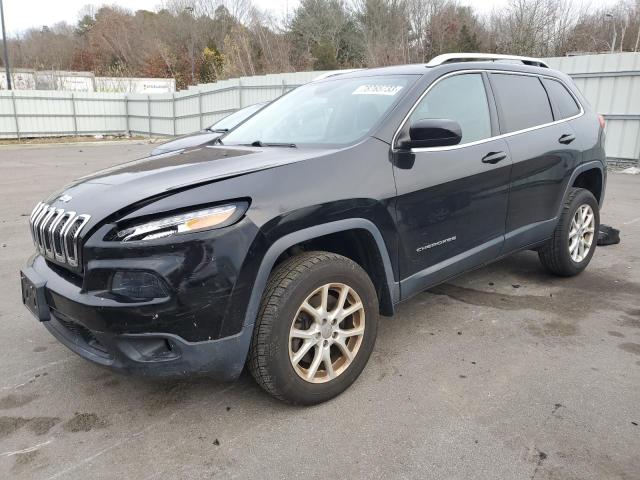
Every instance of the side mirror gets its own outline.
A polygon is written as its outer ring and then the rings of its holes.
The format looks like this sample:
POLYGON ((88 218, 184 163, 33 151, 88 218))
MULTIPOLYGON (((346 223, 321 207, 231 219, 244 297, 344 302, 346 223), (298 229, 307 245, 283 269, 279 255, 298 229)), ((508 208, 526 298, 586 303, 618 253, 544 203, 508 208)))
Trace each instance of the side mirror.
POLYGON ((448 146, 459 144, 462 138, 461 128, 458 122, 448 119, 421 119, 411 123, 408 130, 408 136, 405 128, 398 140, 397 147, 403 149, 448 146))

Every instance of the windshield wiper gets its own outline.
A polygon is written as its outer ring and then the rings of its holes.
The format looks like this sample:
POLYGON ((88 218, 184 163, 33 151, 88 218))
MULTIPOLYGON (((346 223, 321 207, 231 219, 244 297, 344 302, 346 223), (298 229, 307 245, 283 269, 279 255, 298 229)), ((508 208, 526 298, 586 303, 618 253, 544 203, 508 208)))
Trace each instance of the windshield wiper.
POLYGON ((229 129, 228 128, 218 129, 207 128, 206 130, 207 130, 214 133, 225 133, 229 131, 229 129))
POLYGON ((249 146, 258 147, 280 147, 293 148, 297 148, 297 145, 293 143, 265 143, 259 140, 255 140, 255 141, 249 144, 249 146))

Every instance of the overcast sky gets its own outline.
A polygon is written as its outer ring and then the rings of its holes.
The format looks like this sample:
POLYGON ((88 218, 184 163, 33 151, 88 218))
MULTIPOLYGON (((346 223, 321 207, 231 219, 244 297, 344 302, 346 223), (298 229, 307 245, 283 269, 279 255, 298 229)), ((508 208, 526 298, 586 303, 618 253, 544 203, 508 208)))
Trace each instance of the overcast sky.
MULTIPOLYGON (((66 21, 74 24, 78 18, 78 12, 85 5, 90 4, 98 6, 105 4, 116 4, 131 10, 143 9, 154 10, 161 4, 162 0, 100 0, 96 1, 90 0, 4 0, 5 18, 6 28, 10 35, 14 35, 31 27, 40 27, 44 25, 52 25, 61 21, 66 21)), ((254 4, 265 10, 270 10, 275 13, 284 16, 287 10, 292 11, 297 4, 299 0, 255 0, 254 4)), ((474 6, 480 13, 488 13, 494 8, 500 8, 507 4, 509 0, 462 0, 461 3, 474 6)), ((600 4, 613 4, 616 0, 594 0, 600 4)), ((590 0, 573 0, 577 3, 582 4, 590 0)))

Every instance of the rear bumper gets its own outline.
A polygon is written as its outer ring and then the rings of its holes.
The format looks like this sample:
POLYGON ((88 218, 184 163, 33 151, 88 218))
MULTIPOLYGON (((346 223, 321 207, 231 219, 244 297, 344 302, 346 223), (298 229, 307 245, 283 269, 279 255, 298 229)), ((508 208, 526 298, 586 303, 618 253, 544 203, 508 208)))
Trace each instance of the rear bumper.
POLYGON ((159 333, 117 335, 103 332, 92 331, 80 324, 52 312, 50 320, 42 323, 51 334, 69 349, 83 358, 97 364, 125 374, 156 377, 209 376, 223 381, 237 379, 243 368, 251 337, 251 328, 247 327, 236 335, 215 340, 199 342, 189 342, 175 335, 159 333))

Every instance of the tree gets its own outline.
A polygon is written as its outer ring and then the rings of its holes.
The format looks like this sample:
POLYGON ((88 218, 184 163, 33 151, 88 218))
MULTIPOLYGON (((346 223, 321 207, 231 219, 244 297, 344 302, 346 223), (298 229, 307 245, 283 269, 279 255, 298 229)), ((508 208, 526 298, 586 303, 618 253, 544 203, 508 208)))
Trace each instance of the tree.
POLYGON ((463 24, 460 30, 458 44, 459 51, 464 52, 475 52, 480 51, 481 47, 476 33, 471 31, 467 24, 463 24))
POLYGON ((223 70, 224 64, 224 57, 220 51, 213 45, 205 47, 202 53, 202 58, 199 73, 199 81, 203 83, 211 83, 216 81, 220 76, 223 70))
POLYGON ((349 66, 362 60, 361 40, 352 15, 344 1, 340 0, 303 0, 296 9, 288 26, 289 34, 292 44, 292 53, 296 64, 303 68, 328 69, 338 68, 342 66, 349 66))
POLYGON ((50 70, 86 70, 101 75, 173 77, 179 89, 196 82, 209 82, 236 76, 314 69, 331 69, 425 62, 436 55, 447 52, 478 51, 539 56, 563 55, 569 52, 601 52, 610 50, 614 27, 618 34, 615 49, 621 51, 640 51, 640 0, 620 0, 614 5, 595 5, 589 8, 580 7, 574 0, 509 0, 506 6, 485 16, 455 0, 301 0, 289 19, 283 19, 261 10, 252 0, 164 0, 160 9, 131 11, 120 7, 83 7, 74 26, 64 23, 30 29, 11 38, 9 48, 12 64, 16 67, 50 70))

